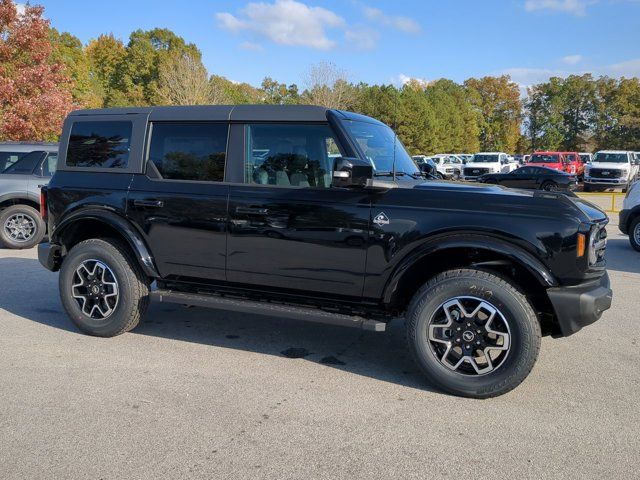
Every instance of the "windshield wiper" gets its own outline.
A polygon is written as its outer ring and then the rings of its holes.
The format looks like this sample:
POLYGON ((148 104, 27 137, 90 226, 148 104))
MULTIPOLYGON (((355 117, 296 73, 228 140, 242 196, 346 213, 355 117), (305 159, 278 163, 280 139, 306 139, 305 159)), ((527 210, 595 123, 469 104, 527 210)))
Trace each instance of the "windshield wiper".
MULTIPOLYGON (((423 172, 410 173, 402 171, 395 171, 395 176, 409 176, 412 178, 416 179, 424 176, 423 172)), ((392 177, 394 174, 392 171, 380 171, 374 173, 374 176, 387 176, 392 177)))

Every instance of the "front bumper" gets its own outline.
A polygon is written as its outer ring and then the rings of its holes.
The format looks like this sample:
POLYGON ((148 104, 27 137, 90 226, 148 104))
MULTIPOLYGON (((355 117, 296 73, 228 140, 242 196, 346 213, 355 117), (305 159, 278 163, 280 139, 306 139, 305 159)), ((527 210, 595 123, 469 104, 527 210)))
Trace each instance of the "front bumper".
POLYGON ((608 179, 600 178, 584 177, 584 183, 592 185, 601 186, 607 186, 612 187, 619 186, 623 186, 628 184, 628 178, 614 178, 608 179))
POLYGON ((61 246, 56 244, 50 243, 40 243, 38 246, 38 259, 41 264, 46 268, 51 271, 59 271, 62 250, 61 246))
POLYGON ((619 229, 623 234, 628 235, 628 220, 630 212, 630 210, 626 209, 624 209, 619 212, 619 229))
POLYGON ((593 323, 599 319, 604 311, 610 308, 613 296, 608 275, 606 271, 603 276, 596 280, 569 287, 560 287, 548 289, 547 293, 555 311, 560 329, 560 336, 568 336, 574 334, 582 328, 593 323))

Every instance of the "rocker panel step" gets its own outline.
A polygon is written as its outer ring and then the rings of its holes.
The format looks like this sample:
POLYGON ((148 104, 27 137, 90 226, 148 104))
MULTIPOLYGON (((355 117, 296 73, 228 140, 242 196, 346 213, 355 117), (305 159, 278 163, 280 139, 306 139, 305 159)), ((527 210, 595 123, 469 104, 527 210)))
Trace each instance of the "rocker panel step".
POLYGON ((386 323, 361 317, 323 311, 318 309, 279 304, 270 302, 230 298, 216 295, 179 292, 170 290, 156 290, 150 293, 152 298, 164 303, 174 303, 201 307, 286 318, 340 326, 353 327, 371 331, 384 332, 386 328, 386 323))

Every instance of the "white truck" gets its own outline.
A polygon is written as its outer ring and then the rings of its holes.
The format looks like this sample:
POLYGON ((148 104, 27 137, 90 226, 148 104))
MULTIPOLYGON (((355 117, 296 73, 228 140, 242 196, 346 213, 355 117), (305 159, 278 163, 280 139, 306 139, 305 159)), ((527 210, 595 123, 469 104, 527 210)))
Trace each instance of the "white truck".
POLYGON ((464 166, 463 171, 463 179, 473 181, 482 175, 489 173, 508 173, 516 169, 519 165, 515 162, 510 162, 508 153, 501 152, 481 152, 474 154, 473 159, 464 166))
POLYGON ((461 177, 464 164, 464 160, 455 154, 438 154, 430 158, 435 162, 437 168, 438 176, 445 179, 457 179, 461 177))
POLYGON ((631 151, 611 150, 604 150, 596 153, 591 162, 585 165, 584 180, 584 191, 587 192, 610 188, 622 188, 622 192, 626 192, 630 185, 637 179, 640 161, 631 151))

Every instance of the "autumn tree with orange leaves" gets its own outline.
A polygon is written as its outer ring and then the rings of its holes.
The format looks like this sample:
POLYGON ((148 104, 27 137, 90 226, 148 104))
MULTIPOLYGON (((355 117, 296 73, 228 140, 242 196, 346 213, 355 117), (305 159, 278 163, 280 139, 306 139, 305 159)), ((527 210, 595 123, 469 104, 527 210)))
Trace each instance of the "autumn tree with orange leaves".
POLYGON ((54 60, 53 49, 50 39, 49 22, 42 18, 43 8, 39 6, 22 6, 18 9, 12 0, 0 0, 0 140, 55 140, 59 134, 64 117, 72 108, 71 82, 65 71, 65 66, 59 61, 54 60))

